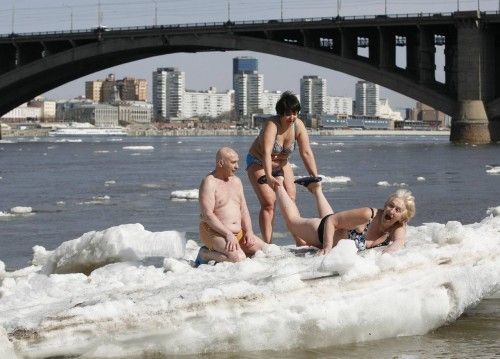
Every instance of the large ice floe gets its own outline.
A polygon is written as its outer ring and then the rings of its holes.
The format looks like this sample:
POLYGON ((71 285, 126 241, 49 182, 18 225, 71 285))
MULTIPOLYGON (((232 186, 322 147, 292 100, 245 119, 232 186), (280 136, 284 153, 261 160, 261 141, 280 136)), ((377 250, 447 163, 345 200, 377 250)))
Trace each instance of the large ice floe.
POLYGON ((191 266, 199 247, 193 240, 186 243, 182 232, 148 232, 139 224, 124 225, 85 234, 79 238, 63 243, 52 252, 35 246, 34 265, 14 272, 7 272, 0 261, 0 354, 29 358, 73 356, 118 358, 180 354, 254 351, 320 347, 392 337, 424 334, 456 319, 469 307, 476 305, 482 298, 500 290, 500 207, 489 209, 488 216, 478 223, 464 225, 459 222, 430 223, 408 229, 408 239, 404 250, 391 254, 383 254, 378 248, 358 253, 352 241, 343 240, 325 257, 315 256, 316 249, 269 246, 251 258, 238 263, 191 266))

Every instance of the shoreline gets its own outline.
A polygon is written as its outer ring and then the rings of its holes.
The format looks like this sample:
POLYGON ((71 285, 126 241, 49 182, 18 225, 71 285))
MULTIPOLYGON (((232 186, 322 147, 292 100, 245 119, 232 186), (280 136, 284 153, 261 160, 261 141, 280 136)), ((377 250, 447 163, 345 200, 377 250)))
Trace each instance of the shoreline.
MULTIPOLYGON (((159 130, 150 128, 140 129, 125 129, 129 137, 138 137, 157 136, 168 137, 223 136, 257 136, 260 130, 256 129, 187 129, 159 130)), ((321 130, 309 129, 308 132, 310 136, 446 136, 450 136, 450 130, 433 131, 429 130, 363 130, 345 129, 321 130)), ((28 130, 12 130, 7 133, 2 133, 2 138, 37 137, 49 137, 48 129, 32 129, 28 130)), ((87 137, 84 135, 80 136, 71 136, 74 137, 87 137)))

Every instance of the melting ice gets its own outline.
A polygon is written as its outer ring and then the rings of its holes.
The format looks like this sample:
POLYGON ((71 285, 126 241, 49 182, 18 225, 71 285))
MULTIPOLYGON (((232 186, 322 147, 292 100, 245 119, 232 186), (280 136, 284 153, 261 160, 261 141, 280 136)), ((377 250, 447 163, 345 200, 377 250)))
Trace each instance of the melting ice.
POLYGON ((383 254, 377 249, 357 253, 352 241, 343 241, 326 257, 315 256, 312 248, 279 247, 272 244, 252 258, 241 262, 193 267, 191 263, 200 247, 193 241, 185 242, 183 232, 148 232, 139 224, 124 225, 87 233, 79 238, 65 242, 52 251, 36 246, 32 266, 13 272, 6 272, 4 264, 0 261, 0 357, 22 357, 73 356, 122 358, 129 356, 253 351, 257 348, 272 350, 311 348, 392 337, 423 334, 458 318, 467 308, 500 289, 500 207, 489 209, 488 216, 478 223, 464 225, 458 222, 434 223, 409 228, 406 248, 394 254, 383 254))

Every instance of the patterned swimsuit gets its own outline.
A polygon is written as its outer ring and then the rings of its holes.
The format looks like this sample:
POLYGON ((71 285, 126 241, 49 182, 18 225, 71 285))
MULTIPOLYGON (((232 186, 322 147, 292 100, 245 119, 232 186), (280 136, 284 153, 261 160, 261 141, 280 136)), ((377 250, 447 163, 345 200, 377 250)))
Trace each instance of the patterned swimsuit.
MULTIPOLYGON (((285 147, 278 142, 277 141, 277 133, 276 135, 275 142, 272 149, 272 156, 282 155, 284 156, 288 156, 294 151, 295 147, 295 140, 289 147, 285 147)), ((263 167, 263 161, 255 156, 249 152, 246 158, 246 165, 247 170, 252 164, 256 164, 263 167)), ((264 130, 265 129, 261 129, 260 134, 259 132, 258 138, 262 138, 264 130)), ((293 123, 294 137, 295 139, 295 123, 293 123)), ((278 127, 280 125, 273 120, 274 121, 278 127)))
MULTIPOLYGON (((366 237, 368 230, 369 226, 372 222, 375 215, 375 212, 373 208, 370 208, 372 212, 371 217, 369 221, 366 225, 364 229, 361 233, 354 229, 348 231, 348 238, 354 241, 358 251, 363 251, 367 249, 366 244, 366 237)), ((323 217, 317 230, 320 243, 322 244, 323 242, 324 225, 327 218, 334 214, 333 213, 327 215, 323 217)), ((378 246, 388 245, 390 243, 388 239, 382 243, 378 246)))

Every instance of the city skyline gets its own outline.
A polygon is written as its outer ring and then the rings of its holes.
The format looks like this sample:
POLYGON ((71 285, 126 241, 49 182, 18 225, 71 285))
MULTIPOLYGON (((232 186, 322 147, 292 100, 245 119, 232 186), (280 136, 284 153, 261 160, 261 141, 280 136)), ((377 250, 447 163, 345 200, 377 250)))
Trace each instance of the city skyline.
MULTIPOLYGON (((0 33, 61 30, 91 28, 100 24, 108 27, 200 22, 225 21, 229 18, 233 21, 239 21, 253 19, 268 19, 337 16, 337 2, 328 0, 310 0, 306 6, 302 1, 294 0, 273 1, 255 0, 251 7, 247 2, 240 0, 215 0, 208 4, 200 0, 181 1, 177 0, 164 1, 160 0, 101 0, 91 4, 84 4, 75 0, 46 0, 43 7, 33 5, 29 0, 17 0, 0 6, 0 33)), ((300 80, 303 76, 316 75, 327 80, 330 85, 328 95, 355 97, 354 88, 357 78, 325 68, 281 57, 247 51, 220 52, 185 54, 180 53, 153 57, 113 67, 88 75, 42 94, 49 98, 73 98, 84 94, 82 90, 84 82, 99 78, 105 78, 110 72, 119 77, 131 76, 150 80, 153 69, 164 67, 179 67, 186 73, 186 88, 199 90, 206 89, 213 86, 220 90, 232 89, 232 58, 239 56, 254 56, 259 62, 259 72, 265 76, 265 88, 271 91, 276 90, 282 91, 289 90, 300 94, 300 80)), ((353 1, 341 3, 340 12, 342 16, 383 14, 387 9, 388 14, 419 12, 449 12, 457 10, 457 6, 462 10, 476 10, 478 3, 482 11, 498 11, 498 1, 467 1, 445 0, 438 3, 427 1, 353 1), (359 14, 359 8, 363 8, 363 14, 359 14)), ((389 99, 393 108, 413 107, 416 101, 381 86, 380 97, 389 99)), ((148 96, 152 95, 150 86, 148 96)))

